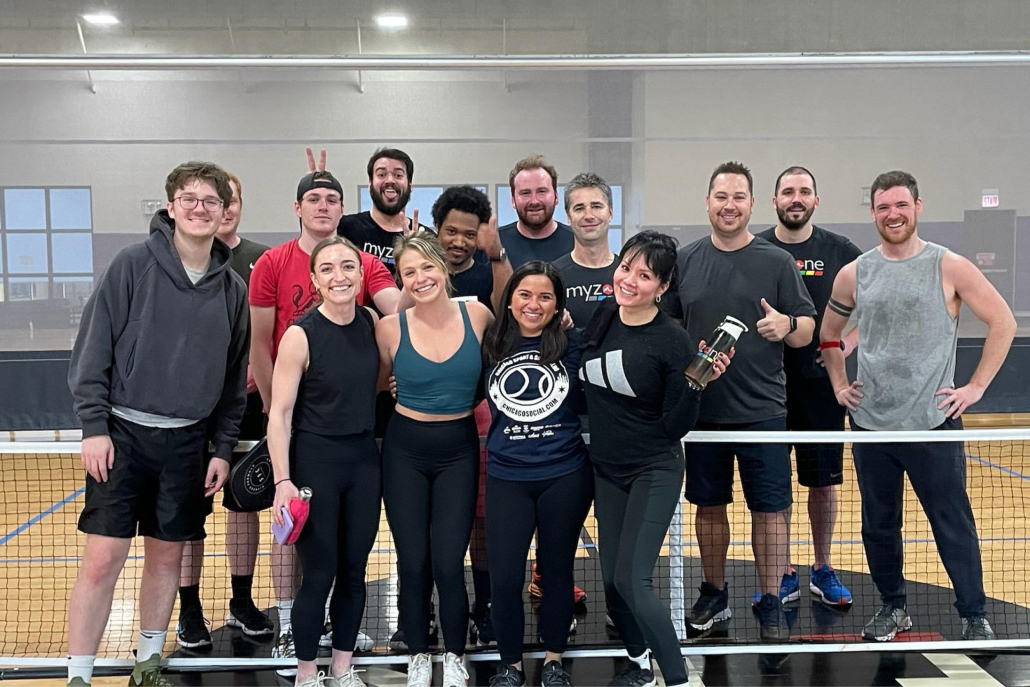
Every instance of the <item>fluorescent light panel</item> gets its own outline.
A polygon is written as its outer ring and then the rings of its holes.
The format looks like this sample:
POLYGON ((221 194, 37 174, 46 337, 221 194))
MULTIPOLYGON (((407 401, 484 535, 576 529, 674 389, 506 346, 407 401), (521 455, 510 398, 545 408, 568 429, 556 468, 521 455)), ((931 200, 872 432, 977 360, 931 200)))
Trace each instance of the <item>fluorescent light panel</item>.
POLYGON ((95 25, 113 25, 121 23, 116 17, 108 13, 92 13, 82 15, 82 18, 89 23, 95 25))
POLYGON ((376 18, 377 25, 381 28, 391 29, 406 28, 408 24, 408 20, 406 16, 398 14, 391 13, 378 15, 376 18))

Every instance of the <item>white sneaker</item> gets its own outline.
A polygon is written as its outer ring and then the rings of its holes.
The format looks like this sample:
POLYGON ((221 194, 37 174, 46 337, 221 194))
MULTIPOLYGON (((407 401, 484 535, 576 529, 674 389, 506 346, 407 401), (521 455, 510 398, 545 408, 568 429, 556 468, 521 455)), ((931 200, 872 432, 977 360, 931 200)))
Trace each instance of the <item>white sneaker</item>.
POLYGON ((432 675, 432 665, 428 652, 409 656, 408 673, 406 687, 430 687, 432 675))
POLYGON ((325 687, 326 684, 325 680, 326 676, 324 672, 320 671, 302 681, 295 682, 295 687, 325 687))
POLYGON ((469 674, 465 666, 463 657, 460 657, 450 652, 446 652, 443 658, 443 676, 442 687, 468 687, 469 674))
POLYGON ((276 670, 277 674, 282 677, 292 677, 296 676, 297 670, 295 666, 296 656, 292 629, 280 634, 276 645, 272 650, 271 657, 291 659, 294 663, 293 667, 281 667, 276 670))
POLYGON ((325 687, 366 687, 365 683, 361 680, 357 673, 365 671, 356 670, 353 665, 342 674, 337 676, 327 676, 325 682, 325 687))

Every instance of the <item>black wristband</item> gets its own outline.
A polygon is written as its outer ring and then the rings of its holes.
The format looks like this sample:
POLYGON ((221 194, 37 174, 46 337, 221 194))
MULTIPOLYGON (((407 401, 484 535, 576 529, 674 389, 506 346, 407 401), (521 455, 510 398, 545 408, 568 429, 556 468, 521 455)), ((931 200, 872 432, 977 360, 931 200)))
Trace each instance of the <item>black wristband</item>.
POLYGON ((275 486, 277 487, 280 484, 287 481, 290 481, 290 478, 288 477, 275 482, 275 486))

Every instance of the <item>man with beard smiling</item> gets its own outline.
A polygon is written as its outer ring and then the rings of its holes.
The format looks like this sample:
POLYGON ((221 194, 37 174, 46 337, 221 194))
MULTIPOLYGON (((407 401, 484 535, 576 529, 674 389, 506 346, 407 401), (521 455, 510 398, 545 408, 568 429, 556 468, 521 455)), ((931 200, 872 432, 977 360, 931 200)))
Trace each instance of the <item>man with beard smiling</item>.
MULTIPOLYGON (((849 239, 812 225, 812 216, 819 203, 814 176, 805 167, 793 166, 781 172, 776 182, 773 203, 778 219, 776 226, 756 235, 791 253, 816 309, 816 332, 830 296, 834 279, 841 268, 858 257, 862 252, 849 239)), ((809 590, 829 606, 846 607, 852 603, 851 593, 839 580, 830 564, 830 549, 838 508, 836 486, 843 483, 843 444, 795 444, 794 449, 799 483, 808 489, 808 512, 811 526, 815 560, 810 570, 809 590)), ((843 431, 845 410, 837 404, 818 346, 818 337, 804 348, 784 348, 784 369, 786 373, 787 429, 793 431, 843 431)), ((788 541, 787 565, 780 585, 779 596, 783 603, 800 599, 799 576, 790 564, 788 541)), ((847 357, 856 348, 858 331, 854 327, 840 343, 847 357)), ((758 592, 752 600, 756 603, 761 599, 758 592)))
MULTIPOLYGON (((1016 331, 1016 322, 1006 302, 978 268, 967 259, 919 237, 916 230, 922 203, 914 176, 894 170, 877 176, 871 188, 871 213, 881 239, 879 246, 845 266, 837 275, 823 320, 820 343, 837 401, 851 412, 851 430, 961 430, 961 414, 979 400, 1004 362, 1016 331), (964 303, 988 328, 980 362, 966 386, 956 387, 954 380, 959 310, 964 303), (857 379, 849 384, 838 339, 854 310, 862 348, 857 352, 857 379)), ((974 516, 966 490, 967 459, 962 441, 914 443, 853 443, 854 464, 862 500, 862 537, 871 576, 881 596, 881 606, 864 628, 864 638, 884 642, 913 627, 907 611, 902 533, 905 475, 911 485, 932 528, 936 547, 954 589, 964 640, 992 640, 996 637, 986 617, 982 565, 974 516)))
MULTIPOLYGON (((558 200, 557 193, 557 171, 540 155, 532 155, 519 161, 510 172, 509 183, 512 195, 512 205, 518 216, 518 220, 499 229, 500 241, 513 270, 532 260, 551 262, 571 252, 574 246, 574 238, 570 227, 553 219, 558 200)), ((488 251, 492 258, 497 251, 488 251)))
POLYGON ((430 229, 418 223, 418 214, 416 209, 413 219, 408 219, 404 212, 411 195, 414 166, 412 159, 403 151, 390 148, 379 148, 371 157, 367 166, 370 193, 373 204, 372 211, 342 216, 336 233, 350 240, 363 251, 371 254, 383 262, 395 277, 396 271, 393 256, 393 245, 396 238, 417 228, 430 229))
MULTIPOLYGON (((680 315, 692 342, 706 340, 727 315, 740 319, 750 329, 736 344, 736 355, 729 371, 705 391, 705 401, 694 429, 714 431, 773 431, 786 429, 786 393, 783 366, 783 344, 796 348, 808 345, 813 335, 815 309, 790 255, 747 230, 754 202, 750 169, 737 161, 720 164, 711 175, 706 204, 713 234, 679 250, 676 275, 666 295, 671 315, 680 315)), ((756 607, 762 641, 783 641, 789 637, 778 589, 787 554, 787 515, 792 499, 789 453, 785 444, 725 443, 689 443, 686 447, 686 498, 697 507, 695 528, 704 574, 699 598, 689 613, 689 621, 694 630, 705 631, 730 617, 725 571, 730 535, 727 506, 732 500, 734 457, 738 462, 743 493, 752 517, 752 542, 762 595, 756 607)))

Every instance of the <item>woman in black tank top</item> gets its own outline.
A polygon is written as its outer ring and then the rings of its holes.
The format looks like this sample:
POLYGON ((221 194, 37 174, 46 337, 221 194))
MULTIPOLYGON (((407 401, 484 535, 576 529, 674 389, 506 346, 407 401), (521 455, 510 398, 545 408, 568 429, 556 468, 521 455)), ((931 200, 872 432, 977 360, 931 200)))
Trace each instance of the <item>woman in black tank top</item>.
POLYGON ((381 478, 379 455, 373 433, 375 395, 380 369, 375 335, 376 315, 355 303, 363 276, 358 248, 336 235, 318 243, 311 256, 311 276, 322 302, 297 320, 283 335, 273 373, 268 439, 276 486, 273 519, 282 525, 281 509, 298 497, 298 487, 312 487, 309 518, 296 543, 304 574, 293 608, 293 637, 298 661, 296 685, 322 685, 315 661, 323 628, 325 603, 335 578, 336 584, 330 607, 334 638, 330 675, 356 687, 363 684, 350 663, 365 604, 365 568, 379 527, 381 478))

